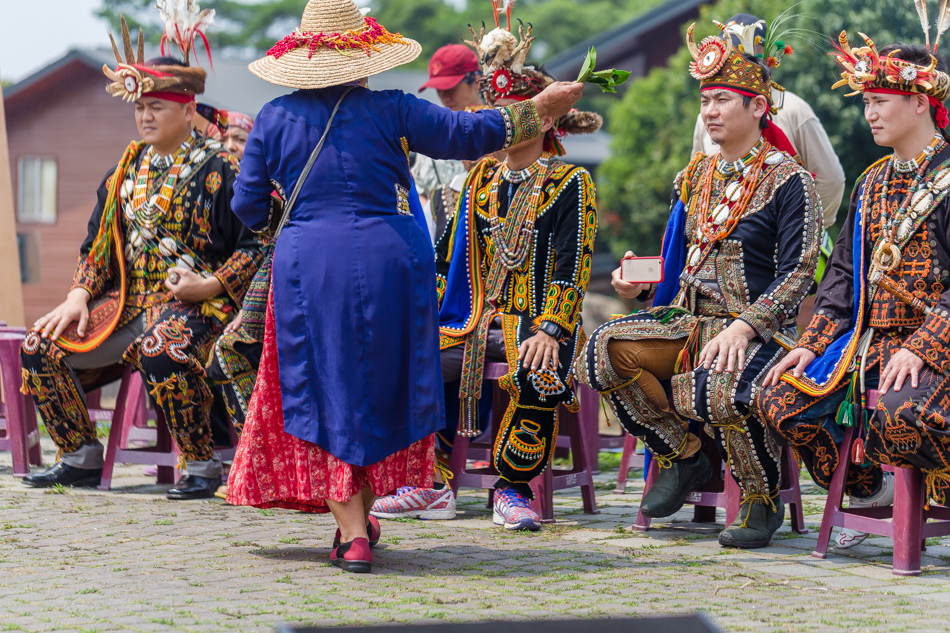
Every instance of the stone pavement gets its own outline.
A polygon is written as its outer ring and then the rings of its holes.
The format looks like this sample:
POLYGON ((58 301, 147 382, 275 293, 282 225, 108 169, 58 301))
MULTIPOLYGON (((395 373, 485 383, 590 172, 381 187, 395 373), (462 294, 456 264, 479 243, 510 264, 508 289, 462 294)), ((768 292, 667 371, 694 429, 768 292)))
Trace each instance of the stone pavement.
POLYGON ((460 500, 460 519, 445 522, 385 521, 372 575, 346 575, 327 563, 333 531, 331 516, 231 507, 219 501, 170 502, 137 465, 118 468, 113 491, 28 489, 10 476, 9 454, 0 454, 0 631, 269 631, 278 623, 354 624, 369 623, 629 616, 704 611, 725 631, 947 631, 950 627, 950 541, 928 545, 923 576, 900 579, 890 573, 890 540, 873 538, 845 554, 832 552, 825 561, 811 558, 823 497, 813 485, 807 485, 806 520, 813 532, 806 536, 793 535, 786 524, 770 548, 751 551, 723 550, 715 540, 719 525, 689 523, 689 509, 644 535, 629 531, 643 485, 633 472, 629 494, 613 494, 615 471, 598 476, 599 516, 583 515, 579 495, 556 494, 558 522, 535 534, 508 534, 493 526, 483 492, 466 492, 460 500))

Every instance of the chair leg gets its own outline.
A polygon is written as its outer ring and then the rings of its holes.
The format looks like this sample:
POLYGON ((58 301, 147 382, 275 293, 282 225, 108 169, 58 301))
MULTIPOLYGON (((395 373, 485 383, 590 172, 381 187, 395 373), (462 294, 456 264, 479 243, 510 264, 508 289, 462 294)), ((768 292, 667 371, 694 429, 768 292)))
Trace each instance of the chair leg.
POLYGON ((453 493, 457 496, 460 485, 460 475, 466 471, 467 459, 470 440, 457 434, 454 439, 449 461, 449 469, 453 473, 453 477, 447 482, 453 493))
POLYGON ((0 340, 0 377, 5 407, 6 436, 10 441, 10 447, 13 466, 13 476, 22 477, 30 474, 27 443, 29 439, 24 398, 20 393, 18 381, 20 377, 19 347, 23 337, 5 334, 0 340))
MULTIPOLYGON (((179 454, 177 447, 172 438, 163 414, 161 410, 156 407, 157 425, 156 450, 162 452, 173 452, 177 457, 179 454)), ((176 468, 172 466, 157 466, 157 484, 173 484, 177 482, 180 477, 180 471, 176 468)))
POLYGON ((542 523, 555 523, 553 511, 553 467, 549 465, 543 473, 533 479, 530 484, 534 494, 534 498, 531 503, 532 509, 539 514, 542 523))
POLYGON ((894 531, 893 542, 893 574, 900 576, 915 576, 920 574, 923 515, 924 496, 922 471, 915 468, 899 468, 895 474, 895 490, 893 514, 894 531))
POLYGON ((731 525, 738 515, 741 503, 742 493, 741 489, 731 472, 731 470, 726 463, 724 475, 725 479, 724 486, 724 491, 726 499, 725 515, 725 526, 731 525))
MULTIPOLYGON (((651 461, 645 484, 643 495, 645 496, 652 486, 656 479, 658 474, 658 463, 655 459, 651 461)), ((638 513, 636 523, 632 526, 632 530, 644 532, 650 530, 651 519, 642 514, 642 510, 638 508, 638 513)), ((641 504, 642 506, 642 497, 641 504)))
POLYGON ((841 509, 850 463, 850 451, 854 433, 854 427, 848 427, 845 431, 839 452, 839 463, 833 475, 830 487, 828 491, 825 508, 823 514, 816 547, 812 554, 813 558, 826 558, 833 522, 832 517, 841 509))
POLYGON ((583 417, 583 407, 579 413, 571 413, 562 407, 558 413, 564 422, 564 429, 570 438, 571 448, 572 471, 586 474, 587 483, 580 485, 584 511, 587 514, 599 514, 597 508, 593 480, 594 465, 589 461, 590 456, 589 445, 599 446, 599 435, 595 434, 592 436, 586 432, 583 417))
POLYGON ((25 414, 25 432, 28 445, 29 463, 34 466, 43 467, 42 454, 42 449, 40 441, 40 436, 36 411, 32 396, 28 395, 23 395, 23 403, 25 414))
POLYGON ((793 490, 793 499, 789 504, 791 527, 793 531, 799 534, 807 534, 809 530, 805 527, 804 520, 800 486, 800 471, 791 447, 785 446, 782 449, 782 488, 793 490))
POLYGON ((625 493, 628 476, 630 468, 630 463, 636 448, 637 443, 637 439, 634 435, 627 434, 624 441, 624 445, 620 465, 615 493, 625 493))
MULTIPOLYGON (((129 436, 133 428, 141 425, 141 421, 145 416, 145 394, 144 385, 140 374, 133 369, 128 378, 129 384, 128 395, 129 401, 123 409, 123 418, 121 422, 122 433, 119 448, 129 448, 129 436)), ((116 422, 115 413, 113 415, 113 424, 116 422)))
POLYGON ((592 474, 599 474, 599 409, 598 405, 600 397, 599 393, 582 384, 576 383, 575 389, 580 401, 580 409, 577 415, 581 432, 585 437, 587 461, 592 474))
POLYGON ((121 380, 120 387, 116 400, 116 405, 110 426, 110 431, 106 449, 102 474, 98 490, 110 490, 115 461, 116 453, 120 445, 124 432, 123 426, 126 420, 125 411, 130 388, 130 376, 136 370, 127 366, 121 380))

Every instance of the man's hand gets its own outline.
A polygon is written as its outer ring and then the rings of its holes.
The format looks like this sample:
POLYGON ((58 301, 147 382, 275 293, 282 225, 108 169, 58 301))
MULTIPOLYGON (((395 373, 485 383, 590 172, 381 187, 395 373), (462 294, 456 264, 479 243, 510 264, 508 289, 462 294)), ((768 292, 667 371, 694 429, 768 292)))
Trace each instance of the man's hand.
POLYGON ((576 82, 554 82, 533 98, 538 114, 541 118, 548 117, 557 118, 568 114, 583 94, 584 84, 576 82))
MULTIPOLYGON (((612 272, 612 279, 611 283, 614 289, 620 297, 627 299, 634 299, 650 287, 650 284, 640 284, 624 281, 621 277, 621 268, 619 267, 612 272)), ((633 252, 627 251, 624 257, 634 257, 633 252)))
POLYGON ((900 391, 906 379, 911 378, 911 388, 918 388, 919 373, 924 367, 924 361, 913 353, 906 349, 902 349, 893 355, 880 375, 879 395, 885 395, 892 385, 895 391, 900 391))
POLYGON ((219 280, 214 277, 204 278, 192 271, 181 267, 173 266, 168 269, 169 277, 165 282, 165 287, 172 292, 179 301, 196 304, 200 303, 206 300, 223 294, 224 289, 219 280), (172 273, 176 274, 178 278, 177 283, 172 283, 170 278, 174 278, 172 273))
POLYGON ((698 361, 701 366, 708 370, 715 363, 714 372, 731 372, 735 370, 742 371, 745 364, 745 353, 750 340, 756 336, 755 330, 742 320, 736 319, 732 324, 710 341, 701 351, 698 361))
POLYGON ((537 332, 534 336, 524 341, 519 348, 519 362, 523 362, 523 368, 537 371, 539 367, 554 369, 558 368, 558 358, 559 344, 556 339, 543 332, 537 332))
POLYGON ((65 301, 34 323, 34 329, 39 330, 42 337, 56 340, 72 322, 78 321, 77 331, 80 337, 84 336, 89 314, 87 304, 91 297, 88 291, 83 288, 74 288, 68 293, 65 301))
POLYGON ((243 318, 243 310, 238 310, 233 320, 228 323, 223 332, 225 334, 236 331, 241 326, 243 318))
POLYGON ((798 347, 794 349, 769 371, 762 387, 774 386, 778 384, 782 375, 792 368, 792 375, 797 378, 801 376, 806 367, 818 356, 810 350, 798 347))

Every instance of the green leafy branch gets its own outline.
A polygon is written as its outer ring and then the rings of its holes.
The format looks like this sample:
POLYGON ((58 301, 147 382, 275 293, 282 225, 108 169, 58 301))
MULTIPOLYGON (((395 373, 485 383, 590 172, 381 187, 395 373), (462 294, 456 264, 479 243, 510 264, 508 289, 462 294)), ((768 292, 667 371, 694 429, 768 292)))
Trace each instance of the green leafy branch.
POLYGON ((624 83, 629 79, 631 72, 622 70, 614 69, 599 71, 594 70, 596 62, 596 51, 594 47, 591 47, 588 52, 577 81, 596 85, 601 88, 603 93, 616 93, 616 87, 624 83))

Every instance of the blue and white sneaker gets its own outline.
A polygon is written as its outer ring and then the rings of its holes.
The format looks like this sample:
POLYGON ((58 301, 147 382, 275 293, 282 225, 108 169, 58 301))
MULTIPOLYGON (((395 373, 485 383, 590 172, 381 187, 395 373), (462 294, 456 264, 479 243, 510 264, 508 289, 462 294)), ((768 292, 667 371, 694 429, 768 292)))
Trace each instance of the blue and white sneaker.
POLYGON ((541 527, 541 517, 530 508, 530 501, 513 489, 496 489, 494 493, 493 512, 493 524, 498 525, 503 525, 505 529, 514 531, 523 530, 538 531, 541 527))

